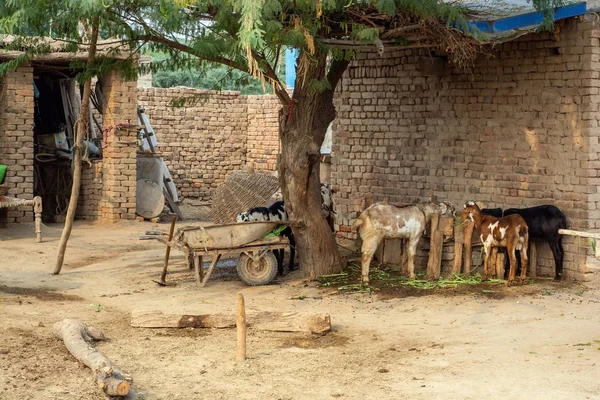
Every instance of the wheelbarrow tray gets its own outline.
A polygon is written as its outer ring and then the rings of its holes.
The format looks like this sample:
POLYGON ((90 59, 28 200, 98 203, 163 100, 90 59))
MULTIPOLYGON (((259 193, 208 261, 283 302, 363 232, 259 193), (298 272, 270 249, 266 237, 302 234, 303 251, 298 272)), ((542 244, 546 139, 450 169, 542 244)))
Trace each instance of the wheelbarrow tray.
POLYGON ((280 221, 268 221, 264 222, 250 222, 226 224, 218 224, 199 227, 185 227, 178 229, 172 240, 191 249, 202 249, 206 250, 215 249, 229 249, 242 247, 252 242, 259 240, 272 231, 283 222, 280 221))

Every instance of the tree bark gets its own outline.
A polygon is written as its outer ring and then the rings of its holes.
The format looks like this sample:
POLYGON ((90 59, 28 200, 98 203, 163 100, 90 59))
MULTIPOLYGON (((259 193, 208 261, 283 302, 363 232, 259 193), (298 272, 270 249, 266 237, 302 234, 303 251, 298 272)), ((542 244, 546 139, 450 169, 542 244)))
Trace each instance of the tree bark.
POLYGON ((318 275, 337 273, 343 268, 343 260, 338 250, 335 237, 321 211, 320 178, 320 150, 328 127, 335 118, 336 112, 333 103, 334 90, 350 62, 342 60, 334 60, 327 69, 327 53, 318 50, 312 55, 301 53, 299 60, 305 73, 297 77, 291 102, 281 110, 279 118, 279 131, 282 147, 282 151, 278 169, 282 192, 296 243, 300 266, 306 277, 314 280, 318 275), (329 87, 319 92, 311 85, 314 81, 328 81, 329 87))
MULTIPOLYGON (((89 121, 89 115, 88 111, 90 99, 91 87, 91 77, 85 81, 82 102, 78 121, 76 121, 74 155, 74 173, 70 199, 64 226, 59 245, 57 254, 57 258, 53 274, 56 275, 60 273, 64 260, 67 243, 70 236, 77 206, 80 191, 82 170, 82 154, 84 133, 89 121)), ((96 16, 92 23, 92 32, 88 58, 87 63, 87 71, 90 71, 93 64, 96 52, 99 27, 99 20, 96 16)))

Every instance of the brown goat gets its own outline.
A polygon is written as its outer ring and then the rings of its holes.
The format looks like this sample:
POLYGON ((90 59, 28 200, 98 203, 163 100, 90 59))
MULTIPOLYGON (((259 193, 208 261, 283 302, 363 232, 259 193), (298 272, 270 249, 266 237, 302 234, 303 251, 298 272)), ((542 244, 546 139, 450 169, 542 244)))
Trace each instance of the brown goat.
POLYGON ((499 218, 483 214, 475 202, 470 201, 465 204, 461 217, 463 221, 469 219, 474 222, 475 229, 480 232, 480 238, 485 252, 484 271, 482 275, 483 280, 487 279, 488 271, 490 276, 494 266, 491 265, 492 247, 506 247, 510 262, 510 270, 507 283, 510 287, 515 278, 516 262, 516 250, 520 250, 522 268, 521 266, 520 284, 523 284, 526 274, 528 258, 527 254, 529 234, 527 225, 523 218, 518 214, 514 214, 499 218))

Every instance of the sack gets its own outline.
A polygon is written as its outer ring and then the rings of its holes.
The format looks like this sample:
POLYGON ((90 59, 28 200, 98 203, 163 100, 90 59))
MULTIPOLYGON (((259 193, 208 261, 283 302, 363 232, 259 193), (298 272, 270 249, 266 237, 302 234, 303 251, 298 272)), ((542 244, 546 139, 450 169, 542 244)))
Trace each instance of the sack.
POLYGON ((5 177, 7 169, 7 166, 5 165, 0 165, 0 184, 3 184, 5 177))

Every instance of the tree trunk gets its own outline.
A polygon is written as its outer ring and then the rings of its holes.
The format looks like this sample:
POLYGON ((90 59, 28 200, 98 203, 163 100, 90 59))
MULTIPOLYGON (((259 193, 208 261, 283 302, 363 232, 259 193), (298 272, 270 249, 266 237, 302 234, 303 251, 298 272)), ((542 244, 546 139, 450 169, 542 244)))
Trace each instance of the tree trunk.
MULTIPOLYGON (((67 243, 71 232, 77 206, 78 199, 80 191, 82 170, 82 153, 84 133, 87 128, 89 120, 89 115, 88 111, 90 99, 91 87, 91 77, 85 81, 82 102, 78 121, 76 122, 75 131, 74 168, 74 173, 70 199, 64 226, 59 245, 55 267, 53 274, 56 275, 60 273, 63 264, 67 243)), ((91 41, 88 55, 87 66, 87 71, 90 71, 94 61, 98 37, 99 25, 99 20, 97 16, 93 21, 91 41)))
POLYGON ((343 260, 338 250, 335 237, 321 211, 320 178, 320 149, 328 127, 335 117, 333 98, 335 87, 349 63, 348 61, 333 61, 327 73, 327 53, 317 53, 310 56, 303 52, 299 58, 299 63, 303 63, 304 75, 298 76, 295 87, 292 102, 280 111, 279 132, 283 150, 278 167, 282 191, 297 247, 301 269, 308 278, 313 279, 320 275, 339 272, 343 266, 343 260), (329 82, 330 87, 320 92, 311 87, 311 83, 325 79, 329 82))

